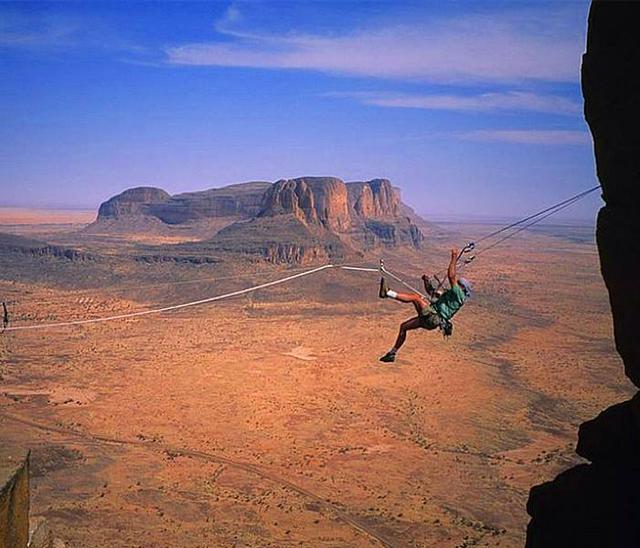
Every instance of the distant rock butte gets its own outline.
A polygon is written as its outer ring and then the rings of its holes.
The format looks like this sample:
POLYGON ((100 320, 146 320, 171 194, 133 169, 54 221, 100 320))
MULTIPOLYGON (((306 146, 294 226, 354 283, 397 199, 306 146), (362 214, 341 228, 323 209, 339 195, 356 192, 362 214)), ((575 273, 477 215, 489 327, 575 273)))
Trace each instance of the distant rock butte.
POLYGON ((151 187, 138 187, 129 189, 101 204, 98 213, 98 219, 112 218, 116 218, 133 215, 138 215, 147 213, 147 208, 152 204, 165 202, 171 199, 170 195, 162 189, 151 187))
POLYGON ((344 255, 350 250, 362 251, 382 245, 420 247, 424 237, 418 226, 422 221, 401 201, 399 191, 386 179, 347 183, 336 177, 302 177, 274 182, 250 182, 214 189, 171 196, 162 189, 150 187, 131 188, 100 205, 96 226, 107 231, 139 226, 142 219, 152 220, 148 227, 176 226, 181 228, 207 223, 212 229, 210 244, 226 251, 262 254, 266 259, 278 262, 305 262, 314 258, 344 255))
POLYGON ((260 211, 264 192, 273 185, 267 182, 249 182, 205 191, 185 193, 172 196, 162 189, 151 187, 140 187, 129 189, 103 203, 99 208, 98 220, 125 218, 144 215, 154 217, 170 225, 186 223, 208 218, 227 217, 249 218, 254 216, 260 211))

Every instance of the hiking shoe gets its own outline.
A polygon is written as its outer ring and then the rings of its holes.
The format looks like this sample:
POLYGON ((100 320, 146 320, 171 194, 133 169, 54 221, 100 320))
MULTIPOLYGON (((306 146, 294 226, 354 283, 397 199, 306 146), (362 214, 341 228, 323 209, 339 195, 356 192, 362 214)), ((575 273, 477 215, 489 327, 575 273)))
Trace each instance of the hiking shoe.
POLYGON ((387 363, 391 363, 396 361, 395 360, 396 354, 393 352, 387 352, 386 354, 379 359, 379 361, 387 363))
POLYGON ((382 277, 380 282, 379 295, 380 298, 387 298, 388 286, 385 278, 383 277, 382 277))

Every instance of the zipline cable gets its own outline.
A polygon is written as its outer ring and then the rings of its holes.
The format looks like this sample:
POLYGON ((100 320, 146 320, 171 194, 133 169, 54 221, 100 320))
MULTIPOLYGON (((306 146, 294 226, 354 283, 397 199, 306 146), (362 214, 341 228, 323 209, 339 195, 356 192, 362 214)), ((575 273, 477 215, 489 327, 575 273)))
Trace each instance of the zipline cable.
POLYGON ((381 259, 379 271, 384 275, 387 275, 403 285, 410 290, 426 299, 427 299, 426 295, 425 295, 409 284, 407 283, 399 277, 388 270, 386 268, 383 261, 381 259))
POLYGON ((486 240, 533 219, 541 215, 543 215, 553 210, 552 214, 563 209, 565 204, 571 205, 575 202, 585 197, 589 194, 601 188, 600 184, 593 187, 555 204, 506 226, 492 232, 482 237, 475 241, 476 244, 486 240), (556 211, 560 206, 561 208, 556 211))
POLYGON ((568 208, 581 199, 582 198, 576 198, 569 202, 565 202, 562 206, 557 208, 534 220, 525 225, 518 227, 518 229, 511 233, 483 248, 476 253, 476 255, 480 255, 493 248, 510 238, 516 235, 526 229, 555 214, 564 209, 568 208))
MULTIPOLYGON (((161 282, 151 284, 133 285, 120 287, 96 288, 91 288, 75 290, 59 290, 64 292, 64 296, 73 297, 79 297, 86 294, 90 294, 95 295, 98 289, 102 295, 125 292, 133 290, 150 289, 169 286, 186 285, 190 285, 202 283, 236 280, 240 277, 239 275, 230 275, 226 276, 222 276, 173 281, 161 282)), ((273 268, 250 272, 241 276, 252 277, 275 273, 278 271, 273 268)), ((378 272, 379 269, 363 267, 349 266, 341 266, 340 268, 346 270, 372 272, 378 272)), ((60 298, 59 295, 51 298, 38 297, 38 303, 45 303, 58 302, 60 298)), ((286 268, 283 271, 287 273, 292 273, 304 271, 307 267, 286 268)))
POLYGON ((290 276, 247 288, 195 301, 153 309, 96 318, 86 319, 44 324, 35 324, 20 326, 11 326, 6 328, 5 332, 53 328, 67 326, 90 324, 137 317, 160 313, 204 304, 221 300, 245 294, 291 281, 295 279, 314 274, 327 269, 338 268, 346 270, 353 270, 373 272, 378 272, 378 269, 328 264, 290 276))
MULTIPOLYGON (((160 282, 150 284, 132 285, 117 287, 100 288, 101 294, 108 294, 125 292, 133 290, 150 289, 169 286, 185 285, 232 280, 236 280, 241 276, 237 275, 230 275, 226 276, 222 276, 202 278, 198 278, 191 280, 183 280, 160 282)), ((57 291, 64 291, 65 296, 72 297, 79 297, 86 294, 95 294, 98 290, 98 288, 92 288, 71 290, 57 289, 57 291)), ((265 269, 252 272, 248 272, 245 276, 259 276, 278 272, 275 268, 265 269)), ((38 297, 38 302, 54 302, 59 300, 59 295, 54 298, 50 299, 42 297, 38 297)), ((293 273, 305 270, 305 267, 283 269, 287 273, 293 273)))
MULTIPOLYGON (((457 265, 465 254, 475 250, 477 244, 487 240, 511 229, 516 229, 505 236, 478 251, 468 259, 466 259, 460 267, 462 268, 468 265, 478 256, 541 221, 569 207, 595 191, 602 187, 597 185, 557 203, 508 225, 494 231, 474 241, 470 242, 460 251, 456 260, 457 265), (528 223, 523 226, 520 226, 524 223, 528 223)), ((437 290, 442 287, 445 281, 444 276, 446 269, 434 275, 438 282, 437 290)), ((401 282, 407 287, 412 287, 403 282, 401 282)), ((398 276, 394 276, 394 279, 399 280, 398 276)), ((423 293, 417 292, 419 294, 424 297, 423 293)))

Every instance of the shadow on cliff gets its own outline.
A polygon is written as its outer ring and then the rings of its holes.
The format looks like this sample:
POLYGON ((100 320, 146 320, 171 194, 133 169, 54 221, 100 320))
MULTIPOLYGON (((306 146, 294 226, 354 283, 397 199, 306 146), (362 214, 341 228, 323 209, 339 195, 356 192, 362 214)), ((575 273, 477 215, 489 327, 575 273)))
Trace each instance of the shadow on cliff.
MULTIPOLYGON (((593 135, 597 174, 602 186, 605 205, 598 215, 597 238, 601 270, 609 295, 613 319, 616 347, 624 363, 626 376, 640 388, 640 231, 640 88, 640 2, 618 2, 606 0, 593 0, 589 16, 587 48, 582 67, 582 86, 585 103, 585 116, 593 135)), ((631 400, 609 407, 594 419, 581 424, 576 452, 589 461, 561 473, 554 480, 532 488, 526 509, 532 518, 528 527, 526 546, 530 548, 578 547, 619 548, 640 547, 640 391, 631 400)))
POLYGON ((578 465, 561 473, 552 481, 532 487, 526 509, 532 518, 527 530, 527 547, 616 547, 640 547, 640 392, 632 399, 608 408, 594 419, 581 424, 576 452, 591 462, 578 465))

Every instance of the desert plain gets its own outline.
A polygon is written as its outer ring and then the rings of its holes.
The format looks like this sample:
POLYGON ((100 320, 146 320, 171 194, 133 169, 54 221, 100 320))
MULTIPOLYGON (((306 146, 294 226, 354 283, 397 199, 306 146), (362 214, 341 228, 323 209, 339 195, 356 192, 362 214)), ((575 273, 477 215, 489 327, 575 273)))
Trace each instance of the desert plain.
MULTIPOLYGON (((45 517, 68 547, 417 546, 422 547, 523 546, 528 518, 525 507, 530 489, 580 461, 574 450, 579 424, 633 393, 614 350, 608 300, 600 275, 592 227, 556 226, 527 231, 480 256, 465 271, 476 287, 474 296, 456 318, 453 338, 446 340, 437 332, 412 332, 394 364, 382 364, 377 359, 392 345, 399 322, 413 315, 410 307, 377 298, 377 273, 330 270, 244 296, 160 314, 95 324, 6 332, 0 335, 0 443, 6 447, 31 449, 32 514, 45 517)), ((8 302, 12 327, 100 317, 191 301, 273 280, 306 269, 250 260, 198 264, 154 261, 96 269, 90 262, 7 253, 0 256, 0 299, 8 302)), ((15 211, 0 221, 0 231, 42 237, 108 256, 131 242, 76 237, 69 230, 88 218, 15 211)), ((416 254, 381 250, 389 267, 416 285, 422 272, 444 269, 450 242, 463 243, 496 228, 490 224, 448 224, 416 254)), ((372 253, 359 264, 375 267, 377 258, 372 253)))

